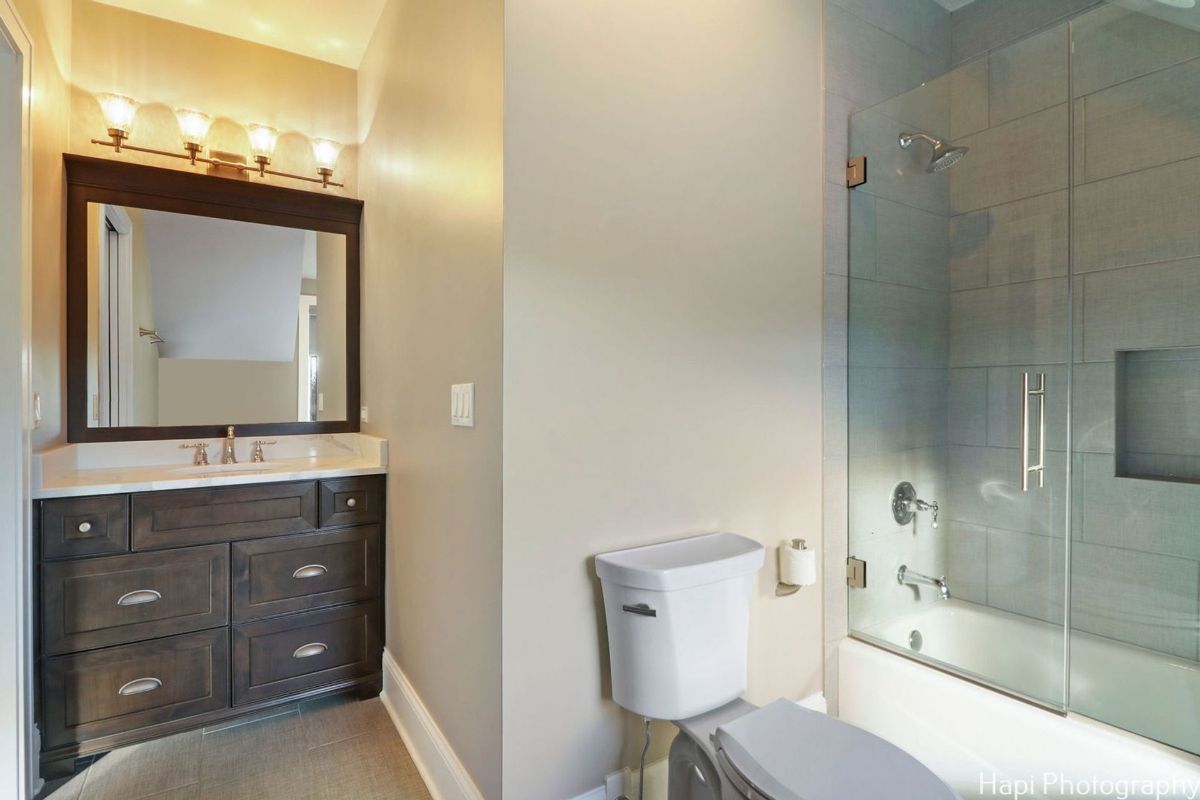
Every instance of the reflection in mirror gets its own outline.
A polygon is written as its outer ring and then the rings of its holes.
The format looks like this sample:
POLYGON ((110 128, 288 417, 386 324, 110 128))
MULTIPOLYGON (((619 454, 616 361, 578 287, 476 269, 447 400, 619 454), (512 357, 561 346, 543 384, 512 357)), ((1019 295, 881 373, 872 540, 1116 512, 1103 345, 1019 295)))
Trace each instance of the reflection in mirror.
POLYGON ((346 239, 344 235, 103 204, 88 203, 88 406, 90 427, 215 425, 346 420, 346 239))

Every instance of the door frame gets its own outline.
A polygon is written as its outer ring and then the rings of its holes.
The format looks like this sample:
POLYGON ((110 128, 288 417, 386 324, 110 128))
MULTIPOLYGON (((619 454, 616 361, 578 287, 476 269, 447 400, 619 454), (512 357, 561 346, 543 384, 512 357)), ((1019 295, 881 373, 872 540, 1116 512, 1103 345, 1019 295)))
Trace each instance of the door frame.
POLYGON ((103 204, 100 209, 100 223, 98 233, 100 302, 99 307, 98 410, 98 425, 103 426, 127 426, 133 424, 133 341, 136 327, 133 315, 132 243, 133 224, 126 210, 119 205, 103 204), (116 252, 112 253, 108 229, 110 224, 116 235, 116 252))
POLYGON ((32 188, 31 111, 33 92, 32 72, 33 44, 11 0, 0 0, 0 58, 16 62, 0 64, 0 103, 17 103, 16 120, 0 115, 0 141, 20 142, 20 147, 0 148, 0 186, 17 190, 0 193, 0 204, 11 203, 14 207, 0 209, 0 286, 19 287, 17 291, 0 292, 0 375, 17 377, 0 382, 0 720, 0 794, 20 798, 30 798, 41 783, 37 764, 38 750, 33 720, 32 663, 32 557, 30 474, 32 415, 31 372, 32 346, 32 188))

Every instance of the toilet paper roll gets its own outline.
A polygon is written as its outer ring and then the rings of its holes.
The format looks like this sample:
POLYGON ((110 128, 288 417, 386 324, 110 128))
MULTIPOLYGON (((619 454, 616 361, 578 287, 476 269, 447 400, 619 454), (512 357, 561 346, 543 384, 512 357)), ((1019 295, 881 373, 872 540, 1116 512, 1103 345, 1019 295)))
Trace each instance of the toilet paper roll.
POLYGON ((788 546, 780 547, 779 561, 780 565, 780 583, 798 586, 810 586, 816 583, 817 570, 815 550, 809 549, 798 549, 788 546))

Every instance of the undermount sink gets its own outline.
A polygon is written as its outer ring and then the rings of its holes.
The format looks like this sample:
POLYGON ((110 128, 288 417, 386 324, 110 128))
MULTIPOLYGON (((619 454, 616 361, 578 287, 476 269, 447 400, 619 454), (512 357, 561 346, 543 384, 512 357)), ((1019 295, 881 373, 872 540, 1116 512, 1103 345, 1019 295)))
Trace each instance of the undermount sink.
POLYGON ((241 464, 235 463, 233 464, 220 464, 202 465, 180 468, 173 470, 175 474, 195 476, 217 476, 234 473, 260 473, 270 471, 270 467, 263 463, 255 463, 241 464))

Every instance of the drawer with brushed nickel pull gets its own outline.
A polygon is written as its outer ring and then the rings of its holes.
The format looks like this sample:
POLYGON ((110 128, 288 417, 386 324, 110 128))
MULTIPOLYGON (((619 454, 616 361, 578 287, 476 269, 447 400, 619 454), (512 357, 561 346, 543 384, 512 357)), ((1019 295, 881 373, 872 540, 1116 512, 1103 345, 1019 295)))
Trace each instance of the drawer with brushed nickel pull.
POLYGON ((381 522, 383 518, 385 487, 385 476, 379 475, 321 480, 320 485, 319 516, 319 527, 326 528, 381 522))
POLYGON ((46 659, 42 674, 42 728, 48 748, 172 721, 228 707, 230 696, 228 627, 46 659))
POLYGON ((161 552, 101 557, 73 561, 47 562, 42 565, 42 652, 54 655, 221 626, 229 621, 228 583, 229 575, 228 545, 220 544, 161 552))
POLYGON ((351 681, 378 672, 381 655, 380 623, 378 602, 367 602, 239 624, 233 626, 233 702, 235 706, 322 686, 351 681))
POLYGON ((378 596, 382 577, 381 534, 378 526, 369 525, 328 532, 279 537, 234 543, 232 551, 232 612, 235 622, 371 599, 378 596))
POLYGON ((90 497, 53 499, 39 502, 41 555, 43 560, 69 558, 125 552, 129 551, 130 523, 128 495, 104 495, 90 497))

